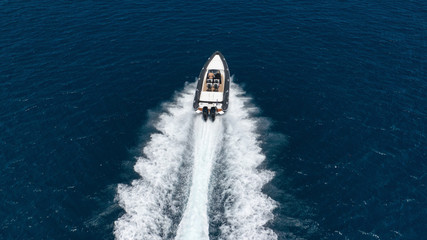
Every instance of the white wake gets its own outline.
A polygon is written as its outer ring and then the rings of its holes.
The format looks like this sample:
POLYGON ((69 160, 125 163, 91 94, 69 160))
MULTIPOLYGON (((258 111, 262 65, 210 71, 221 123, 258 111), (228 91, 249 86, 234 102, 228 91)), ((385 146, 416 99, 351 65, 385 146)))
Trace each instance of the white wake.
POLYGON ((230 107, 225 116, 218 116, 214 122, 204 122, 201 116, 194 113, 192 107, 195 84, 189 84, 170 102, 163 105, 163 111, 154 125, 158 132, 152 134, 134 168, 142 177, 129 184, 119 184, 116 198, 126 213, 115 222, 114 233, 117 239, 157 239, 198 240, 209 239, 210 222, 213 215, 222 217, 218 227, 219 236, 211 236, 220 239, 277 239, 277 235, 264 225, 274 217, 272 212, 277 203, 260 191, 264 185, 273 178, 273 172, 256 169, 265 159, 258 139, 257 128, 259 123, 252 113, 255 108, 248 108, 249 98, 244 98, 244 92, 235 84, 231 84, 230 107), (222 179, 212 176, 213 168, 220 164, 222 179), (210 212, 209 209, 222 209, 220 213, 210 212), (219 191, 212 192, 213 185, 219 187, 219 191), (209 208, 215 205, 221 205, 221 208, 209 208), (217 203, 212 200, 221 199, 217 203), (212 194, 220 195, 213 198, 212 194))
POLYGON ((265 160, 265 156, 262 152, 258 138, 257 130, 259 122, 256 118, 252 117, 252 113, 259 110, 254 107, 248 107, 250 98, 244 97, 245 93, 238 86, 234 85, 231 92, 230 99, 230 107, 227 114, 224 118, 226 132, 224 138, 225 145, 224 148, 225 154, 224 161, 226 165, 224 169, 226 178, 222 182, 222 196, 224 203, 226 223, 220 227, 221 233, 220 239, 251 239, 255 240, 272 239, 277 239, 277 235, 270 229, 263 226, 274 217, 272 212, 277 203, 262 192, 262 187, 273 178, 274 173, 270 171, 256 169, 265 160))
POLYGON ((177 240, 195 239, 200 240, 209 239, 209 221, 207 213, 208 209, 208 195, 209 185, 213 162, 214 162, 218 154, 219 149, 222 144, 222 137, 223 133, 222 126, 222 119, 218 117, 214 123, 209 121, 205 122, 200 117, 196 119, 196 123, 194 129, 194 163, 192 179, 192 184, 189 197, 176 237, 177 240))

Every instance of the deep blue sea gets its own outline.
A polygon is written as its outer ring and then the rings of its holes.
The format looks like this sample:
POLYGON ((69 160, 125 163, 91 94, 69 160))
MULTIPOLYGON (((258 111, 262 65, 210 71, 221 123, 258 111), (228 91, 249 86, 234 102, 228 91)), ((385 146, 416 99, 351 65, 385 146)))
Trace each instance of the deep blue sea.
POLYGON ((305 239, 309 240, 382 239, 426 240, 427 217, 427 3, 421 0, 371 1, 364 0, 318 1, 136 1, 132 0, 110 1, 16 1, 0 0, 0 239, 305 239), (191 110, 196 78, 208 57, 217 49, 224 54, 233 77, 229 111, 214 122, 205 122, 191 110))

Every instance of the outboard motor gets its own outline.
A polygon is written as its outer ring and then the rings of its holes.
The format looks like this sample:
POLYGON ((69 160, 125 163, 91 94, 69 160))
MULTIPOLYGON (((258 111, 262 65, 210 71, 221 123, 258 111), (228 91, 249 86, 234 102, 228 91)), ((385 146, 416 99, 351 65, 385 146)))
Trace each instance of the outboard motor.
POLYGON ((212 121, 216 120, 215 119, 216 111, 216 107, 211 107, 210 112, 210 116, 212 121))
POLYGON ((207 107, 203 107, 203 117, 204 121, 206 121, 208 117, 208 108, 207 107))

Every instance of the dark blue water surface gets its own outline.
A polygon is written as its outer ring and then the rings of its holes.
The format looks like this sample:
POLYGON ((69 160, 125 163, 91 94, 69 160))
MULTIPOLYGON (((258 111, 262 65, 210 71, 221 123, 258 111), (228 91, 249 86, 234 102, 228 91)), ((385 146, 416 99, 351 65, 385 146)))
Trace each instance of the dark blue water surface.
POLYGON ((270 131, 287 135, 287 143, 275 144, 268 131, 262 134, 267 161, 262 167, 276 172, 275 178, 264 187, 264 192, 279 203, 274 220, 267 225, 282 239, 425 239, 427 221, 427 5, 425 1, 194 1, 48 1, 12 1, 2 0, 0 7, 0 239, 113 239, 114 222, 124 213, 115 200, 117 184, 129 182, 137 177, 133 169, 135 153, 150 130, 144 130, 150 114, 182 88, 186 82, 193 82, 208 56, 218 49, 225 55, 235 82, 244 88, 272 124, 270 131))

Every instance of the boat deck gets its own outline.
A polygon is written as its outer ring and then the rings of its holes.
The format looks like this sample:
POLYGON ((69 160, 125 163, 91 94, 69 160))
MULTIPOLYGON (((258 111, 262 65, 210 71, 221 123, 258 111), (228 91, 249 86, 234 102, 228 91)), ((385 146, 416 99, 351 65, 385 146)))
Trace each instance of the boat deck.
POLYGON ((221 84, 219 84, 219 86, 218 90, 214 90, 213 86, 210 91, 209 89, 208 91, 207 85, 207 81, 206 81, 207 79, 204 80, 202 88, 202 91, 209 92, 224 92, 224 80, 222 76, 221 77, 222 79, 220 80, 221 84))

